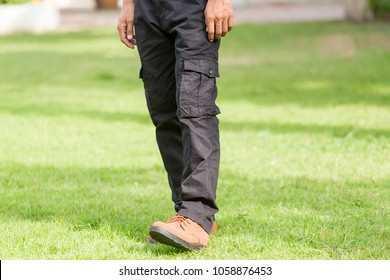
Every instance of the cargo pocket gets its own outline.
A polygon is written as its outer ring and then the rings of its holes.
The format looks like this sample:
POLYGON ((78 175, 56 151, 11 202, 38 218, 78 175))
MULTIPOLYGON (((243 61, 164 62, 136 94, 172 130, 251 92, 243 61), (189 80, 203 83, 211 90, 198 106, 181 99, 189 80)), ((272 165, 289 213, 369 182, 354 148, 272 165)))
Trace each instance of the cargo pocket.
POLYGON ((139 72, 139 79, 143 79, 143 66, 141 66, 139 72))
POLYGON ((145 71, 143 66, 142 65, 139 71, 139 78, 143 81, 145 97, 146 98, 146 102, 149 113, 154 123, 154 120, 151 103, 150 92, 149 87, 149 83, 148 83, 146 78, 145 77, 145 71))
POLYGON ((183 70, 181 79, 179 97, 179 116, 185 117, 214 116, 220 113, 218 106, 215 103, 217 96, 216 76, 219 78, 218 63, 215 59, 196 58, 184 60, 183 70))

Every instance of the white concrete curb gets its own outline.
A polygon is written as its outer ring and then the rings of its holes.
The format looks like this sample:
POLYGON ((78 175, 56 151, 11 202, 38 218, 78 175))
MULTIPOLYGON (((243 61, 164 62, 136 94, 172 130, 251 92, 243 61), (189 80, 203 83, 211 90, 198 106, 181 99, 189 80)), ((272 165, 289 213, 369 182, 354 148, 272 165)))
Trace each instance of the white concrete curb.
POLYGON ((14 5, 10 4, 0 5, 0 35, 14 33, 14 32, 39 33, 56 30, 60 24, 60 13, 58 8, 52 4, 42 3, 28 3, 26 4, 16 4, 14 5))

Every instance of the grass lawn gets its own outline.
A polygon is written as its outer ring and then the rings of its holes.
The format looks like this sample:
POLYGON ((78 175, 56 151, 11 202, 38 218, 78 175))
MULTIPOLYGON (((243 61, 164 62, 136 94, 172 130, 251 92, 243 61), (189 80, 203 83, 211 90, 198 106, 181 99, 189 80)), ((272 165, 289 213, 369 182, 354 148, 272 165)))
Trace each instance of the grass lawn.
POLYGON ((19 35, 0 37, 0 259, 390 259, 390 26, 383 24, 309 23, 284 25, 239 26, 222 42, 218 102, 220 109, 222 157, 218 194, 219 211, 217 218, 220 229, 210 240, 209 248, 200 252, 191 253, 161 245, 151 245, 145 242, 149 227, 155 220, 165 220, 174 214, 170 193, 154 137, 154 129, 147 113, 142 84, 138 77, 140 64, 136 51, 128 50, 119 42, 115 28, 82 32, 39 36, 19 35))

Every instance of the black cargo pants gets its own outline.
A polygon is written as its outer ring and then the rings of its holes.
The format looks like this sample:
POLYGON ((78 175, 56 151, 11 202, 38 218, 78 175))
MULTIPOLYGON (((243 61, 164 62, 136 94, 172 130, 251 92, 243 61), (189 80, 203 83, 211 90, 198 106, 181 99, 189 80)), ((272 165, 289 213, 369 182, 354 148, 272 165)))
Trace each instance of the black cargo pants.
POLYGON ((215 202, 220 156, 219 132, 217 114, 221 113, 215 103, 217 95, 216 79, 219 75, 218 68, 218 59, 219 39, 212 43, 207 40, 204 12, 207 0, 136 0, 135 13, 135 28, 137 43, 142 65, 140 76, 143 80, 149 113, 156 128, 156 138, 167 174, 176 211, 181 215, 191 218, 209 232, 214 220, 214 215, 218 210, 215 202))

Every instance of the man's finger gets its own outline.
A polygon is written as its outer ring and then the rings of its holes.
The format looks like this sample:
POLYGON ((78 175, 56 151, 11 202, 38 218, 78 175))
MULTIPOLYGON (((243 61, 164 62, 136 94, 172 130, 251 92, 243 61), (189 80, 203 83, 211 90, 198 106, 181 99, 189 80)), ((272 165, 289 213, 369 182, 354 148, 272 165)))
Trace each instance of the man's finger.
POLYGON ((123 27, 123 23, 120 21, 119 20, 117 27, 117 28, 119 35, 120 40, 123 42, 124 38, 123 27))
POLYGON ((228 31, 231 31, 233 27, 233 17, 230 17, 228 20, 228 31))
POLYGON ((119 33, 120 40, 124 43, 124 42, 126 39, 126 30, 125 32, 126 28, 125 23, 123 21, 119 21, 118 26, 117 24, 117 28, 119 33))
POLYGON ((228 26, 228 20, 223 20, 222 25, 222 35, 221 35, 222 37, 226 36, 227 32, 229 31, 228 26))
POLYGON ((214 23, 213 21, 209 21, 207 25, 208 39, 211 42, 213 42, 215 38, 215 28, 214 23))
POLYGON ((222 21, 217 21, 215 25, 215 39, 220 39, 222 34, 222 21))

